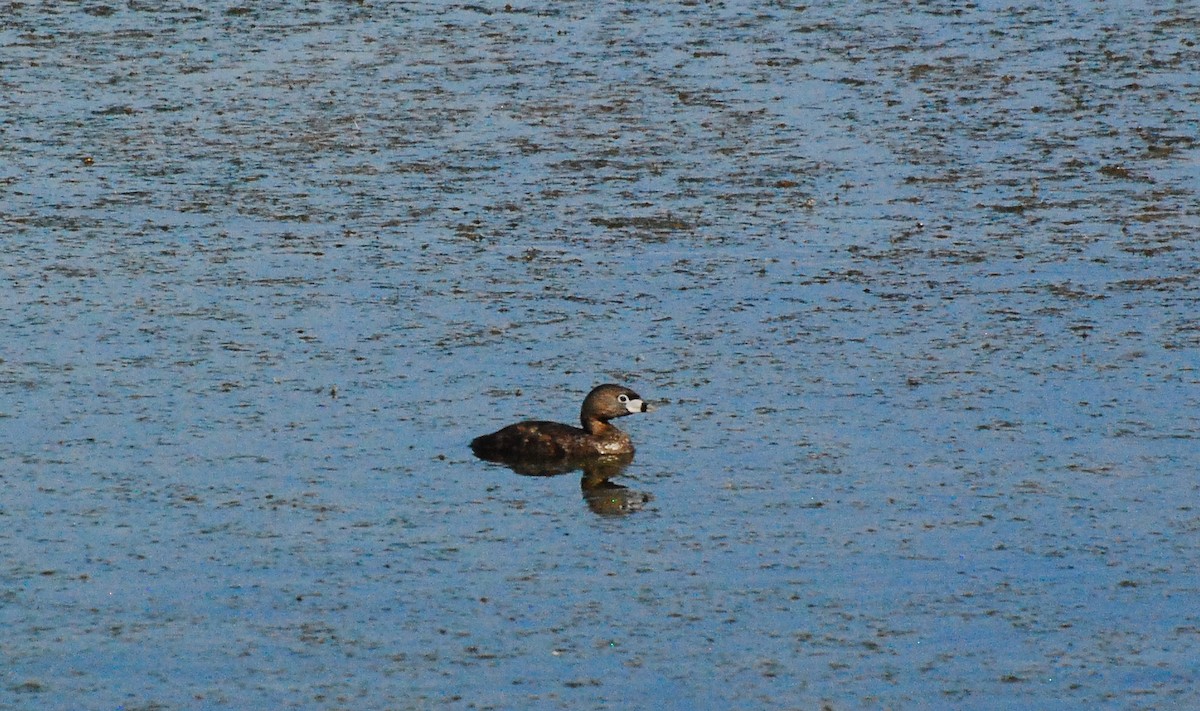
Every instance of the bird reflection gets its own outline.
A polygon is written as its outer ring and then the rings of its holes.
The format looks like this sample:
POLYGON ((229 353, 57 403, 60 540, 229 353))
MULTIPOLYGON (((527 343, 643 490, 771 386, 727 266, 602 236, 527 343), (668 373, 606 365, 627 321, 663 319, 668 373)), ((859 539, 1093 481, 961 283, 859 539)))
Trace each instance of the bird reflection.
POLYGON ((537 461, 479 457, 487 461, 502 464, 518 474, 526 476, 555 476, 581 470, 580 487, 584 501, 594 513, 604 516, 622 516, 641 510, 653 497, 649 493, 633 490, 623 485, 614 483, 612 479, 622 474, 633 460, 633 453, 628 454, 580 459, 564 459, 549 461, 537 461))
POLYGON ((580 483, 583 497, 589 508, 596 514, 607 516, 615 516, 626 515, 642 509, 653 497, 648 493, 632 490, 625 486, 614 483, 610 480, 621 473, 629 464, 615 465, 595 461, 582 467, 583 474, 580 483))

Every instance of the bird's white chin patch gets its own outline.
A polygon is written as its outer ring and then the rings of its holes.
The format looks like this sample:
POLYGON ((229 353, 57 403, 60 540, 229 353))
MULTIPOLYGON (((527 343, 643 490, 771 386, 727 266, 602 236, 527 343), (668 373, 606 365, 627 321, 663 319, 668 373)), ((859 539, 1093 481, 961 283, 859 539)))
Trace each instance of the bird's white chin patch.
POLYGON ((649 406, 644 403, 641 399, 632 399, 625 403, 629 413, 639 413, 649 411, 649 406))

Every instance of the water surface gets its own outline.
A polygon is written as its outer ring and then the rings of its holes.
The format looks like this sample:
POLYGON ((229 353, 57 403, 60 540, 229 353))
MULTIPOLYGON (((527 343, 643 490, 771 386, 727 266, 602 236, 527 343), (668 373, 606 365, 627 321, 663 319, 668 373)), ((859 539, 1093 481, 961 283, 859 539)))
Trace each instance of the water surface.
POLYGON ((1186 708, 1200 706, 1199 389, 1200 13, 1186 4, 1106 2, 1081 5, 909 3, 280 3, 12 5, 0 22, 0 221, 0 623, 0 705, 16 708, 1186 708), (473 459, 466 442, 521 417, 573 420, 588 389, 605 381, 625 382, 662 408, 626 422, 639 455, 615 482, 649 496, 626 510, 598 508, 575 474, 533 478, 473 459))

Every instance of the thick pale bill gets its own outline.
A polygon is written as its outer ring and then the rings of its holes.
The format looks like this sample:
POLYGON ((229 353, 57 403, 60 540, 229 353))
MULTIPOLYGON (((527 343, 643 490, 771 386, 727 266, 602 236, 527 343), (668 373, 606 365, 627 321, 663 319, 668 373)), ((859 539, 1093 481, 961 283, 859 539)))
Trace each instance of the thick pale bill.
POLYGON ((654 408, 640 399, 631 399, 625 403, 628 411, 632 413, 650 412, 654 408))

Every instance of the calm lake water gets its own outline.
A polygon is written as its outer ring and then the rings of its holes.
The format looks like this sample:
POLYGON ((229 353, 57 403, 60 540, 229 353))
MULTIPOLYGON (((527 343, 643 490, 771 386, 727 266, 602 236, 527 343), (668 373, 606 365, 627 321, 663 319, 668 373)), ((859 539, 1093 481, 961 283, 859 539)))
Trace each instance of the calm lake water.
POLYGON ((276 2, 11 3, 0 17, 0 549, 0 707, 19 709, 340 708, 1200 709, 1200 9, 1194 3, 622 2, 276 2), (660 409, 623 420, 639 451, 609 499, 583 490, 579 473, 534 478, 474 459, 466 442, 519 418, 574 420, 584 393, 610 380, 631 386, 660 409))

